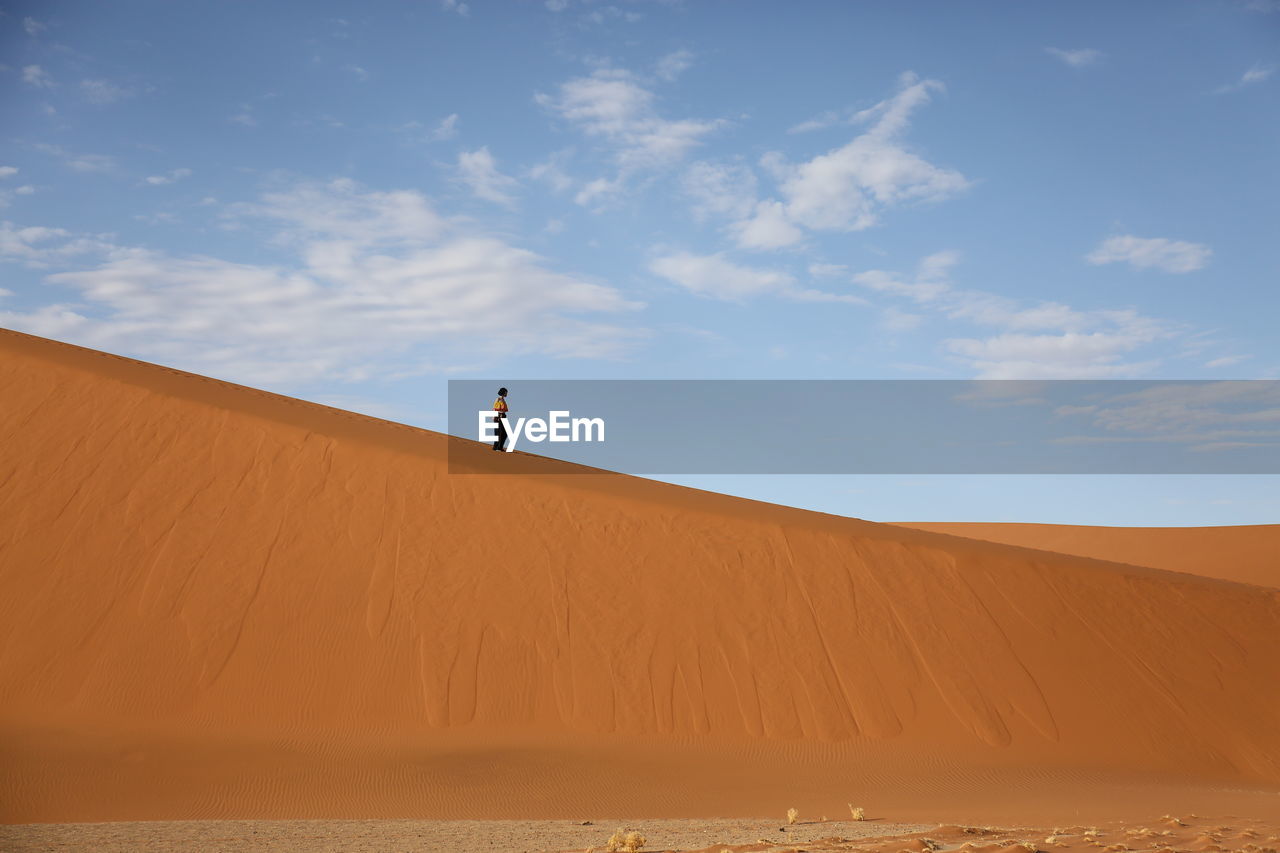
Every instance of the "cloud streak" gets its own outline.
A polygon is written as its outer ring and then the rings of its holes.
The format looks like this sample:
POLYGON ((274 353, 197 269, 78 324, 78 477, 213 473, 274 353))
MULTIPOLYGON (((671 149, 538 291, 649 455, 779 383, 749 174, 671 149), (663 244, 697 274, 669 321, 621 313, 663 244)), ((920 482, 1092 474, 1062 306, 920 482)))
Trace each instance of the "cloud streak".
POLYGON ((0 255, 32 265, 69 264, 95 254, 98 261, 46 276, 46 283, 77 296, 29 311, 0 312, 0 325, 116 352, 128 352, 201 372, 256 384, 286 386, 371 379, 447 369, 449 364, 485 362, 524 352, 560 357, 607 358, 621 354, 645 336, 645 330, 601 321, 600 317, 632 313, 642 306, 611 287, 553 270, 545 258, 442 217, 424 196, 413 191, 374 192, 343 179, 323 184, 301 183, 233 208, 235 219, 264 224, 277 244, 293 253, 294 262, 277 265, 254 264, 203 256, 182 256, 77 237, 62 229, 4 227, 0 232, 0 255))
POLYGON ((1113 263, 1127 263, 1135 269, 1153 269, 1176 274, 1193 272, 1207 266, 1213 251, 1206 245, 1163 238, 1142 238, 1131 235, 1110 237, 1085 258, 1088 262, 1097 266, 1113 263))
POLYGON ((935 165, 907 150, 899 139, 909 126, 910 115, 943 89, 941 82, 921 79, 911 71, 900 75, 898 90, 890 97, 849 117, 848 123, 867 125, 867 130, 844 145, 800 163, 791 163, 774 151, 761 158, 761 166, 778 181, 779 197, 752 202, 749 214, 730 224, 728 230, 741 249, 772 250, 795 245, 803 241, 807 231, 850 232, 867 229, 878 223, 885 211, 902 204, 940 201, 964 191, 971 184, 961 173, 935 165))

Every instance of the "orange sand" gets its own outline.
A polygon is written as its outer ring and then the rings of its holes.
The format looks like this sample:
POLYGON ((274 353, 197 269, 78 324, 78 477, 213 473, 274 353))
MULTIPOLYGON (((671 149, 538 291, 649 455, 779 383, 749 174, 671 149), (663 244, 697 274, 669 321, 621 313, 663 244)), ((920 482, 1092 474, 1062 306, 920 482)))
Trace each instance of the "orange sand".
POLYGON ((605 814, 677 817, 845 813, 851 801, 888 820, 1066 822, 1178 811, 1280 817, 1280 592, 1266 588, 801 511, 612 474, 562 476, 558 464, 172 370, 0 330, 0 820, 7 823, 210 818, 567 818, 605 814), (477 468, 506 463, 549 474, 529 477, 449 476, 445 464, 448 441, 477 468))
POLYGON ((1025 547, 1157 568, 1265 586, 1280 587, 1280 525, 1253 525, 1187 528, 1136 528, 1014 523, 922 523, 900 523, 906 527, 1025 547))

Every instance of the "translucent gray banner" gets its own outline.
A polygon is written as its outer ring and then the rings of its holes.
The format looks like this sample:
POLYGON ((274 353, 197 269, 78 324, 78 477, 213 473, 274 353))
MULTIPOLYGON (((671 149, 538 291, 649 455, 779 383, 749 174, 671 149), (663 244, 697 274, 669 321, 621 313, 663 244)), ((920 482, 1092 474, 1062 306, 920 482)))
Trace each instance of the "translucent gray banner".
MULTIPOLYGON (((1280 474, 1280 381, 1008 380, 449 380, 449 424, 451 473, 552 473, 546 466, 518 464, 521 452, 636 475, 716 474, 1280 474), (480 453, 481 430, 502 385, 509 389, 506 452, 480 453)), ((556 466, 554 473, 595 473, 571 466, 556 466)), ((483 443, 493 445, 492 429, 483 443)))

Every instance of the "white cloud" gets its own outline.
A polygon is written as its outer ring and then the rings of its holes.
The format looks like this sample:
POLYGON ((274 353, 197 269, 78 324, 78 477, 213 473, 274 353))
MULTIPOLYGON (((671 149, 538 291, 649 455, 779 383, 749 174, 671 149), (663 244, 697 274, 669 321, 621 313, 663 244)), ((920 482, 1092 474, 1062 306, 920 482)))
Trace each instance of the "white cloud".
POLYGON ((441 121, 431 133, 431 139, 434 141, 442 141, 450 139, 457 135, 457 126, 459 119, 459 114, 453 113, 441 120, 441 121))
POLYGON ((528 177, 545 182, 556 192, 564 192, 571 188, 574 182, 567 172, 566 167, 570 161, 573 152, 569 149, 554 153, 545 162, 537 164, 527 170, 528 177))
POLYGON ((1268 78, 1274 72, 1274 68, 1265 68, 1257 66, 1244 73, 1241 78, 1240 83, 1245 85, 1262 81, 1268 78))
POLYGON ((83 79, 81 83, 81 91, 84 97, 93 104, 105 106, 132 96, 135 92, 102 79, 83 79))
POLYGON ((150 176, 145 179, 145 183, 149 185, 163 185, 170 184, 189 176, 192 174, 192 170, 187 168, 177 168, 164 175, 160 175, 150 176))
POLYGON ((1104 398, 1078 414, 1109 435, 1091 436, 1067 436, 1057 440, 1061 443, 1150 442, 1202 443, 1189 449, 1203 452, 1234 447, 1280 445, 1280 384, 1273 382, 1250 380, 1224 380, 1190 384, 1166 382, 1104 398))
POLYGON ((781 202, 774 200, 757 202, 751 217, 730 225, 730 231, 735 237, 739 247, 756 250, 770 250, 793 245, 803 240, 803 232, 789 221, 786 208, 781 202))
POLYGON ((599 188, 608 184, 620 190, 628 177, 638 171, 666 167, 680 160, 718 126, 721 122, 691 119, 670 120, 657 113, 655 94, 640 84, 636 77, 625 70, 605 68, 562 84, 556 96, 538 93, 536 102, 578 128, 589 137, 603 142, 611 151, 620 173, 612 180, 596 180, 597 191, 585 194, 588 199, 600 196, 599 188))
POLYGON ((47 25, 31 17, 24 17, 23 22, 24 30, 30 35, 34 36, 47 29, 47 25))
POLYGON ((850 118, 840 112, 833 110, 827 110, 815 117, 788 128, 787 133, 792 134, 804 133, 823 129, 848 122, 850 118))
POLYGON ((459 0, 441 0, 441 5, 444 10, 455 12, 459 15, 465 17, 469 15, 470 9, 468 4, 459 0))
POLYGON ((629 23, 638 22, 643 17, 640 13, 624 10, 616 6, 611 5, 596 9, 582 17, 582 21, 593 23, 597 25, 604 25, 608 19, 623 20, 629 23))
POLYGON ((362 82, 367 81, 370 76, 369 72, 363 67, 353 64, 348 64, 344 66, 344 70, 351 74, 358 80, 362 82))
POLYGON ((683 191, 694 200, 693 214, 697 219, 702 220, 710 216, 722 216, 738 219, 746 218, 754 209, 756 201, 756 177, 750 169, 741 165, 729 165, 701 161, 691 164, 682 176, 683 191))
POLYGON ((52 88, 56 85, 51 76, 38 65, 26 65, 22 70, 22 78, 24 82, 37 88, 52 88))
POLYGON ((460 152, 458 159, 458 176, 461 181, 468 185, 477 197, 506 206, 511 206, 516 202, 512 193, 520 186, 515 179, 498 171, 495 160, 486 146, 472 152, 460 152))
POLYGON ((1093 332, 1089 333, 1069 332, 1057 335, 1047 334, 1035 335, 1008 333, 984 339, 949 339, 944 344, 948 351, 967 359, 982 379, 1077 379, 1134 376, 1148 371, 1154 363, 1123 363, 1118 360, 1149 340, 1122 333, 1093 332))
POLYGON ((855 274, 853 281, 873 291, 910 300, 916 306, 955 321, 996 328, 997 334, 987 337, 959 337, 943 340, 943 350, 967 363, 983 379, 1093 378, 1137 375, 1151 368, 1152 362, 1123 361, 1128 354, 1174 333, 1166 324, 1128 309, 1080 311, 1062 303, 1048 302, 1027 306, 990 292, 953 287, 949 273, 959 259, 958 253, 947 251, 928 256, 921 261, 914 276, 908 277, 878 269, 855 274))
MULTIPOLYGON (((26 312, 0 312, 0 325, 118 352, 128 352, 197 371, 256 384, 287 384, 406 375, 452 362, 491 358, 495 324, 502 328, 503 357, 527 351, 562 357, 606 358, 623 352, 646 334, 641 330, 595 320, 642 307, 611 287, 552 270, 545 259, 489 235, 468 232, 437 214, 425 197, 413 191, 370 192, 349 181, 302 184, 268 194, 257 203, 237 206, 236 216, 263 220, 282 246, 296 251, 296 262, 282 265, 247 264, 204 256, 176 256, 140 248, 100 246, 100 263, 48 276, 48 284, 75 291, 78 298, 26 312)), ((0 250, 18 260, 41 250, 51 260, 58 240, 76 240, 61 229, 18 229, 7 226, 0 233, 0 250)))
POLYGON ((1126 262, 1138 269, 1153 268, 1172 273, 1186 273, 1202 269, 1208 262, 1213 251, 1206 245, 1162 238, 1142 238, 1130 235, 1107 238, 1101 245, 1086 257, 1087 262, 1097 265, 1119 262, 1126 262))
POLYGON ((1236 91, 1246 86, 1262 82, 1269 78, 1275 71, 1274 66, 1264 66, 1256 64, 1243 74, 1240 79, 1233 83, 1221 87, 1215 90, 1216 95, 1236 91))
POLYGON ((786 273, 740 266, 725 260, 722 255, 699 256, 688 253, 680 253, 654 259, 649 266, 651 271, 695 293, 706 296, 734 301, 767 293, 779 293, 794 286, 794 279, 786 273))
POLYGON ((105 251, 111 247, 104 236, 75 236, 64 229, 34 226, 18 227, 10 222, 0 222, 0 259, 22 263, 31 268, 45 268, 84 254, 105 251))
POLYGON ((899 90, 891 97, 853 115, 851 122, 870 124, 869 129, 843 146, 799 164, 790 164, 776 151, 762 157, 760 164, 780 182, 783 201, 757 204, 753 216, 732 226, 742 248, 775 248, 800 242, 803 229, 855 232, 875 225, 884 209, 913 201, 930 202, 942 200, 966 189, 970 183, 957 171, 940 168, 903 148, 896 139, 906 128, 911 112, 929 101, 931 92, 942 89, 941 84, 906 72, 900 78, 899 90))
POLYGON ((1234 365, 1248 359, 1251 356, 1237 355, 1218 358, 1205 363, 1204 367, 1212 369, 1234 365))
POLYGON ((842 294, 798 287, 793 276, 782 271, 742 266, 726 260, 722 254, 702 255, 681 252, 655 258, 650 264, 650 271, 696 294, 728 301, 740 302, 752 297, 764 295, 779 296, 802 302, 840 302, 854 304, 865 304, 865 300, 853 294, 842 294))
POLYGON ((622 193, 624 186, 621 178, 610 179, 604 178, 597 178, 586 183, 574 197, 575 203, 584 206, 589 206, 594 202, 607 200, 611 197, 622 193))
POLYGON ((546 0, 546 8, 553 12, 560 12, 565 10, 569 4, 568 0, 546 0))
POLYGON ((1097 63, 1102 55, 1100 51, 1092 48, 1070 49, 1064 49, 1053 47, 1046 47, 1046 52, 1073 67, 1083 67, 1097 63))
POLYGON ((693 54, 687 50, 679 50, 665 55, 658 60, 655 69, 657 76, 666 81, 671 82, 675 80, 693 64, 693 54))
POLYGON ((18 173, 19 169, 17 167, 7 166, 0 166, 0 179, 8 178, 18 173))
POLYGON ((113 159, 106 155, 86 154, 72 156, 67 162, 69 167, 78 172, 91 173, 99 173, 113 171, 116 167, 113 159))
POLYGON ((807 269, 811 276, 825 278, 843 275, 848 272, 848 268, 844 265, 825 263, 810 263, 807 269))
POLYGON ((35 187, 31 185, 23 185, 15 188, 14 193, 18 195, 30 195, 35 193, 36 191, 35 187))
POLYGON ((109 156, 96 154, 77 154, 59 146, 47 143, 36 143, 32 146, 37 150, 62 159, 68 167, 76 171, 86 173, 102 172, 102 173, 114 171, 116 167, 115 161, 109 156))
POLYGON ((884 311, 880 322, 887 330, 895 332, 910 331, 920 326, 923 321, 923 315, 906 312, 891 306, 884 311))

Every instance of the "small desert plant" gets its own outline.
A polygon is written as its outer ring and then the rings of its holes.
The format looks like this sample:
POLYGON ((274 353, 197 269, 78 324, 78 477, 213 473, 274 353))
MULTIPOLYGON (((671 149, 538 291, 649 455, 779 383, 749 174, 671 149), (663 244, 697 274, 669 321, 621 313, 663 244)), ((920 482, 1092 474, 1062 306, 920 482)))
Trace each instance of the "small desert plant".
POLYGON ((608 840, 606 850, 612 853, 635 853, 642 850, 647 839, 637 831, 626 832, 623 828, 618 828, 608 840))
POLYGON ((798 817, 798 810, 795 808, 789 808, 787 812, 787 824, 792 825, 796 824, 798 817))
POLYGON ((865 810, 861 807, 856 807, 851 804, 848 804, 851 814, 853 820, 857 821, 861 821, 865 820, 865 810))

